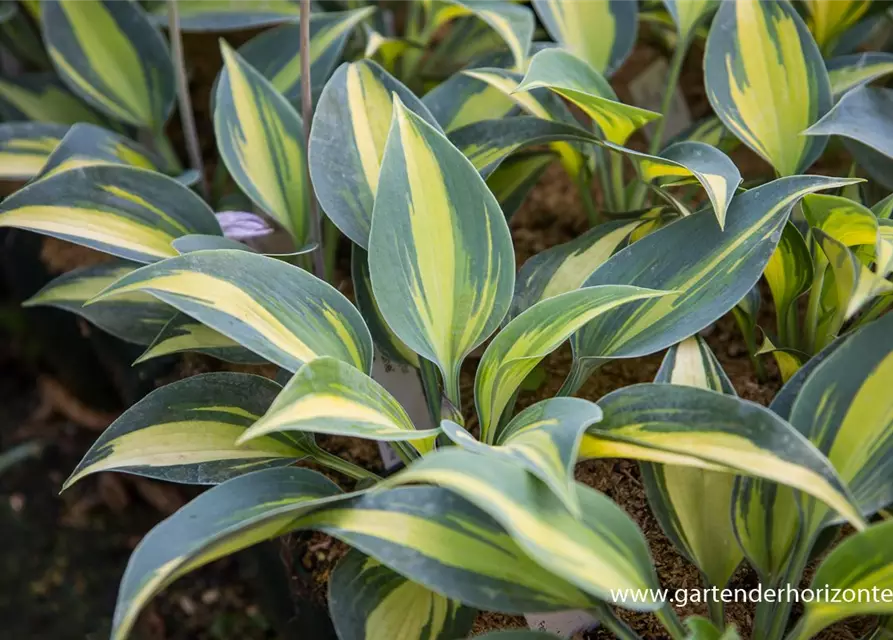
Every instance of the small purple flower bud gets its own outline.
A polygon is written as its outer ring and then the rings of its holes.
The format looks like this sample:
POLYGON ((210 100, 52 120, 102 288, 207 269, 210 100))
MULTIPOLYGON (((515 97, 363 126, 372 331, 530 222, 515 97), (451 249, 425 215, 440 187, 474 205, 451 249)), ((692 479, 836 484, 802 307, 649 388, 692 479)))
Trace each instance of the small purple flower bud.
POLYGON ((237 211, 224 211, 215 214, 225 236, 235 240, 242 241, 265 236, 270 234, 275 230, 260 216, 251 212, 237 211))

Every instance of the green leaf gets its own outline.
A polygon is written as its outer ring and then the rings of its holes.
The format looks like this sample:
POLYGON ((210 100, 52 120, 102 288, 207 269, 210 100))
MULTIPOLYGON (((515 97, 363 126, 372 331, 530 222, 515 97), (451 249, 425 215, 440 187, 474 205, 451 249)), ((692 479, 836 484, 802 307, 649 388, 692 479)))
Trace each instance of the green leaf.
POLYGON ((800 135, 831 108, 831 88, 824 62, 806 26, 789 2, 752 2, 746 0, 722 3, 712 24, 705 52, 705 82, 707 94, 714 111, 735 136, 770 163, 781 176, 801 173, 818 158, 825 146, 826 138, 807 138, 800 135))
POLYGON ((136 2, 117 2, 110 0, 49 0, 42 3, 43 35, 51 58, 63 81, 88 103, 114 119, 160 133, 173 105, 175 94, 173 66, 166 42, 158 30, 152 25, 136 2))
POLYGON ((106 165, 81 167, 77 170, 61 172, 28 185, 5 200, 0 207, 0 227, 22 228, 76 243, 126 259, 144 263, 178 255, 170 243, 177 237, 195 233, 220 235, 220 227, 210 208, 193 192, 175 180, 161 174, 129 166, 106 165))
POLYGON ((722 630, 717 628, 710 620, 697 616, 691 616, 685 620, 685 625, 688 630, 685 640, 740 640, 740 637, 733 623, 722 630))
POLYGON ((581 516, 574 475, 581 439, 588 426, 601 420, 601 411, 597 405, 589 401, 575 398, 551 398, 534 404, 518 414, 500 432, 494 446, 478 441, 462 427, 447 419, 442 422, 444 433, 457 445, 471 452, 504 460, 520 465, 546 484, 573 514, 581 516))
MULTIPOLYGON (((696 29, 704 20, 718 5, 718 0, 662 0, 665 7, 675 23, 681 43, 688 43, 694 35, 696 29)), ((680 43, 675 46, 682 46, 680 43)))
POLYGON ((331 286, 299 268, 273 258, 238 250, 210 250, 186 254, 138 269, 105 289, 93 302, 136 291, 145 291, 221 333, 268 360, 294 372, 303 364, 325 355, 340 359, 368 372, 372 362, 372 344, 368 331, 359 314, 346 298, 331 286))
POLYGON ((438 130, 440 126, 417 97, 401 83, 372 61, 363 60, 341 65, 324 88, 317 106, 310 137, 310 170, 315 193, 324 212, 345 235, 364 249, 368 248, 373 206, 377 191, 382 159, 391 124, 394 96, 398 97, 407 108, 438 130))
POLYGON ((331 575, 328 590, 329 611, 340 640, 394 640, 398 638, 423 638, 427 640, 451 640, 465 636, 469 632, 477 614, 475 610, 449 599, 405 578, 378 561, 352 549, 337 565, 331 575))
POLYGON ((247 431, 240 436, 239 443, 280 431, 328 434, 384 441, 408 441, 422 453, 432 450, 435 438, 441 429, 417 430, 401 405, 385 388, 357 368, 331 357, 320 357, 302 366, 286 385, 267 412, 247 431))
MULTIPOLYGON (((150 341, 147 348, 134 364, 144 362, 153 358, 185 352, 196 352, 211 356, 227 362, 239 364, 265 364, 267 360, 246 349, 230 338, 182 313, 176 313, 150 341)), ((114 305, 119 295, 104 303, 100 303, 94 306, 114 305)), ((140 296, 149 294, 134 294, 140 296)))
MULTIPOLYGON (((297 19, 299 15, 299 4, 291 0, 177 0, 181 23, 181 30, 185 32, 217 32, 238 31, 280 23, 297 19)), ((152 21, 161 26, 167 24, 167 3, 162 3, 153 11, 152 21)))
POLYGON ((377 349, 390 360, 406 364, 419 369, 419 359, 417 354, 395 335, 385 321, 372 290, 371 277, 369 271, 368 254, 355 243, 352 247, 351 266, 351 277, 354 288, 354 295, 357 306, 368 328, 377 349))
POLYGON ((856 527, 861 528, 865 525, 849 490, 828 459, 790 425, 768 409, 749 401, 694 387, 663 384, 636 384, 613 392, 598 400, 605 416, 602 421, 590 428, 581 445, 581 457, 627 457, 654 462, 678 464, 755 476, 775 481, 800 490, 825 502, 856 527))
POLYGON ((500 165, 487 179, 487 186, 498 201, 507 220, 509 220, 522 205, 533 187, 537 184, 547 169, 556 159, 556 154, 551 151, 520 153, 504 160, 500 165))
POLYGON ((836 100, 852 89, 871 82, 876 79, 893 73, 893 54, 885 52, 864 52, 835 57, 826 62, 833 96, 836 100))
POLYGON ((0 124, 0 179, 6 180, 23 181, 29 180, 39 173, 52 152, 68 131, 67 125, 36 122, 8 122, 0 124))
MULTIPOLYGON (((237 50, 244 61, 268 80, 272 86, 297 108, 300 103, 301 93, 300 26, 298 20, 291 20, 287 23, 261 33, 237 50)), ((312 95, 317 96, 340 60, 349 37, 356 27, 375 12, 375 7, 368 6, 352 11, 315 13, 310 16, 310 63, 312 95)))
POLYGON ((622 146, 632 133, 654 119, 659 118, 660 114, 621 103, 608 82, 595 69, 579 58, 561 49, 546 49, 533 56, 526 74, 515 92, 522 92, 541 87, 547 88, 577 105, 597 124, 608 141, 622 146))
POLYGON ((893 538, 893 521, 885 521, 847 538, 834 548, 817 569, 810 587, 819 592, 826 589, 843 596, 805 604, 803 616, 789 636, 792 640, 804 640, 814 637, 820 630, 844 618, 861 615, 893 613, 893 599, 889 595, 893 586, 893 547, 890 543, 893 538))
POLYGON ((515 103, 503 91, 480 79, 458 72, 450 77, 423 96, 422 101, 436 120, 447 133, 478 121, 505 117, 515 109, 515 103))
MULTIPOLYGON (((860 86, 844 95, 824 117, 803 133, 807 136, 821 136, 836 135, 861 144, 887 158, 893 157, 893 126, 889 121, 888 115, 893 104, 893 90, 873 87, 860 86)), ((861 157, 855 159, 861 164, 861 157)))
POLYGON ((220 372, 197 375, 156 389, 123 413, 96 441, 75 469, 63 488, 67 488, 85 476, 102 471, 119 471, 167 481, 191 484, 216 484, 236 476, 268 467, 290 465, 307 454, 307 437, 303 435, 275 434, 254 440, 246 446, 237 446, 236 441, 267 408, 281 388, 268 378, 240 373, 220 372))
MULTIPOLYGON (((642 479, 651 509, 666 534, 677 548, 699 568, 708 586, 725 587, 744 556, 734 538, 730 515, 734 475, 684 466, 641 463, 642 479)), ((712 351, 701 337, 696 335, 670 348, 655 378, 656 382, 695 387, 735 396, 735 390, 712 351)))
POLYGON ((620 306, 645 299, 673 295, 671 292, 616 285, 578 289, 545 299, 532 306, 508 323, 489 344, 480 362, 475 379, 475 401, 481 427, 481 440, 491 445, 502 436, 497 430, 503 411, 524 379, 544 357, 556 349, 576 331, 588 322, 620 306))
POLYGON ((22 74, 14 79, 0 78, 0 112, 7 121, 32 121, 45 123, 74 124, 78 122, 86 122, 103 125, 103 119, 78 98, 71 94, 53 73, 22 74))
POLYGON ((570 241, 538 253, 526 261, 518 273, 512 304, 508 316, 513 318, 536 303, 548 298, 580 288, 588 276, 612 256, 614 252, 626 243, 631 232, 641 225, 639 221, 620 221, 603 222, 570 241))
POLYGON ((514 255, 509 230, 498 204, 473 166, 440 132, 403 106, 399 99, 394 102, 394 121, 387 141, 376 198, 369 247, 369 261, 373 291, 384 318, 393 332, 416 353, 437 364, 444 377, 446 392, 452 403, 459 405, 459 370, 465 357, 497 328, 508 308, 514 283, 514 255))
POLYGON ((220 44, 225 66, 217 86, 214 114, 214 130, 220 155, 234 181, 256 205, 274 218, 289 231, 298 247, 305 245, 309 240, 308 201, 302 122, 295 110, 271 84, 225 43, 220 44))
POLYGON ((161 173, 166 163, 153 152, 141 145, 125 137, 98 126, 86 123, 80 123, 72 126, 50 155, 39 174, 38 179, 42 179, 61 172, 76 168, 99 165, 120 165, 131 166, 161 173))
MULTIPOLYGON (((485 511, 506 529, 519 546, 543 567, 597 598, 612 601, 612 592, 623 589, 654 589, 658 583, 644 536, 627 514, 612 501, 585 485, 575 484, 582 517, 573 516, 548 487, 516 463, 491 457, 483 463, 480 455, 452 447, 427 455, 409 467, 384 481, 387 486, 406 483, 429 482, 448 488, 485 511)), ((644 600, 624 603, 629 608, 646 611, 658 610, 664 603, 646 596, 644 600)))
POLYGON ((534 16, 529 8, 512 3, 501 2, 500 0, 436 0, 427 4, 433 8, 430 23, 426 28, 435 29, 458 17, 474 15, 487 24, 501 37, 512 54, 516 70, 523 68, 530 48, 535 26, 534 16))
POLYGON ((366 494, 341 494, 337 486, 323 476, 307 469, 290 468, 261 471, 241 476, 204 493, 148 533, 133 552, 120 587, 113 625, 112 640, 125 640, 141 608, 155 594, 181 576, 220 557, 296 529, 313 529, 332 535, 431 590, 483 609, 513 612, 557 610, 592 606, 592 598, 535 563, 491 517, 449 491, 434 487, 408 487, 366 494))
POLYGON ((160 330, 168 323, 174 313, 171 307, 144 293, 129 294, 95 305, 84 307, 85 303, 118 279, 132 272, 141 265, 120 260, 116 260, 87 267, 78 268, 58 276, 22 304, 27 307, 50 306, 76 313, 101 329, 125 341, 143 345, 151 343, 160 330))
POLYGON ((653 353, 696 333, 732 309, 757 281, 774 250, 791 209, 798 199, 811 192, 840 187, 853 181, 815 176, 802 176, 780 179, 750 190, 734 198, 727 214, 725 231, 717 227, 713 211, 707 210, 681 219, 639 240, 617 254, 588 277, 584 285, 622 284, 681 292, 678 296, 651 299, 627 305, 591 322, 571 339, 576 363, 565 389, 578 388, 601 358, 636 357, 653 353))
POLYGON ((840 37, 863 17, 869 9, 871 2, 867 0, 836 0, 830 3, 822 0, 805 0, 803 4, 806 10, 809 27, 820 50, 826 55, 832 52, 840 37))
POLYGON ((776 321, 781 343, 784 347, 795 347, 794 338, 797 334, 798 320, 798 312, 796 306, 797 299, 810 288, 813 278, 813 260, 806 242, 798 229, 792 222, 788 221, 784 226, 777 246, 767 263, 763 274, 770 289, 775 305, 776 321))
POLYGON ((533 6, 552 38, 563 47, 601 73, 609 75, 618 68, 630 53, 636 40, 638 11, 636 4, 622 0, 609 0, 602 2, 564 2, 560 0, 534 0, 533 6))

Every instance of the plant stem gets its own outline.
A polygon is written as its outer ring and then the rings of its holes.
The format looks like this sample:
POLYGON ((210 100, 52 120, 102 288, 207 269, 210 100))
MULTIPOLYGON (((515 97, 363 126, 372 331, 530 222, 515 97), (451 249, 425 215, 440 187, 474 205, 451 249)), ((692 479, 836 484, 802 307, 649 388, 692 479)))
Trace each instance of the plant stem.
POLYGON ((710 598, 707 603, 709 615, 710 619, 717 628, 721 630, 725 628, 725 619, 724 604, 721 600, 710 598))
POLYGON ((610 164, 609 171, 612 183, 611 187, 614 193, 615 211, 620 212, 626 211, 626 192, 623 173, 624 168, 622 155, 618 153, 609 153, 610 164))
POLYGON ((169 36, 176 80, 180 118, 190 164, 199 174, 199 190, 203 198, 208 201, 210 197, 209 186, 205 175, 201 152, 188 84, 178 6, 178 0, 168 0, 169 36))
POLYGON ((616 615, 609 605, 601 603, 593 609, 594 615, 599 621, 603 625, 620 640, 640 640, 640 637, 621 619, 616 615))
POLYGON ((590 226, 596 226, 600 221, 601 216, 594 203, 591 192, 591 184, 592 176, 590 171, 585 167, 581 169, 578 177, 577 184, 581 199, 589 221, 590 226))
POLYGON ((326 467, 339 472, 351 478, 359 480, 366 479, 377 481, 381 480, 380 476, 359 466, 340 458, 315 445, 312 452, 311 459, 320 464, 326 467))
POLYGON ((658 618, 673 640, 684 640, 687 635, 686 631, 679 618, 668 602, 660 609, 655 612, 656 617, 658 618))
POLYGON ((602 149, 597 149, 595 160, 599 183, 603 195, 604 207, 608 210, 614 212, 618 210, 614 196, 614 192, 609 171, 608 160, 608 152, 602 149))
POLYGON ((827 265, 827 261, 820 247, 816 246, 813 265, 814 269, 813 280, 809 294, 804 324, 806 353, 813 354, 818 350, 818 340, 817 331, 820 312, 821 295, 824 283, 825 272, 827 265))
MULTIPOLYGON (((688 51, 689 41, 679 41, 671 58, 666 87, 661 103, 660 112, 662 116, 657 122, 649 144, 648 153, 655 156, 662 148, 667 121, 681 73, 682 67, 688 51)), ((641 183, 635 191, 631 200, 631 209, 637 209, 643 206, 648 189, 641 183)))
POLYGON ((301 77, 302 117, 305 136, 305 167, 309 221, 311 241, 317 241, 317 247, 312 251, 313 269, 316 277, 325 278, 325 261, 322 234, 318 206, 313 189, 309 168, 309 144, 313 112, 313 106, 311 89, 310 54, 310 0, 300 0, 300 41, 301 77))
POLYGON ((424 358, 419 357, 420 369, 420 375, 427 402, 430 417, 432 421, 432 426, 436 428, 440 425, 441 419, 441 414, 442 394, 440 386, 440 376, 439 371, 434 363, 424 358))
POLYGON ((182 172, 182 165, 170 140, 163 131, 156 132, 145 130, 150 147, 165 161, 167 172, 174 174, 182 172))
POLYGON ((340 237, 340 233, 337 227, 327 217, 323 222, 324 276, 328 282, 334 282, 337 259, 337 251, 340 237))

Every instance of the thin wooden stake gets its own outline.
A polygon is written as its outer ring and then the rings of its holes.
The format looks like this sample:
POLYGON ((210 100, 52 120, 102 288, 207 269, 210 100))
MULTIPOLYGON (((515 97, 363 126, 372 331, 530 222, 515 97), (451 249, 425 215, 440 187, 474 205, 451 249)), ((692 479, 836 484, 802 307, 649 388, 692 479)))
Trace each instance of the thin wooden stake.
POLYGON ((311 234, 311 239, 318 244, 312 253, 314 274, 318 277, 325 279, 325 263, 321 227, 318 206, 313 189, 309 169, 309 142, 313 111, 310 68, 310 0, 300 0, 300 46, 301 68, 302 117, 305 136, 305 150, 306 184, 309 191, 309 218, 311 234))
POLYGON ((199 187, 201 194, 205 200, 209 200, 209 189, 207 180, 204 172, 204 168, 188 84, 177 0, 168 0, 169 34, 177 87, 178 101, 181 122, 191 167, 199 173, 199 187))

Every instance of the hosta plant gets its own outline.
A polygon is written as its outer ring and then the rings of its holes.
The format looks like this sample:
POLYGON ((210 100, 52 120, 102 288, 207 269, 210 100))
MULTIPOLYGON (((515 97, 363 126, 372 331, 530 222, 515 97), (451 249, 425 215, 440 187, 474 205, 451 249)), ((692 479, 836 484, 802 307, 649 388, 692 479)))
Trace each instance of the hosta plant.
MULTIPOLYGON (((859 179, 808 173, 832 135, 842 137, 874 185, 887 148, 856 125, 869 113, 884 128, 884 90, 862 86, 892 68, 887 56, 848 58, 848 33, 877 14, 866 2, 839 2, 852 10, 832 13, 823 3, 729 2, 620 2, 412 2, 401 8, 401 33, 376 4, 311 16, 303 66, 299 57, 300 26, 292 2, 158 3, 147 12, 134 2, 64 1, 37 5, 51 73, 45 86, 20 80, 0 93, 28 121, 6 125, 2 161, 27 154, 30 183, 0 204, 0 225, 44 233, 110 254, 114 259, 54 279, 26 304, 65 307, 124 340, 147 347, 140 361, 190 350, 239 364, 272 363, 276 379, 239 370, 196 375, 158 388, 126 411, 102 434, 66 482, 66 487, 95 472, 115 471, 212 487, 148 533, 133 553, 119 591, 112 635, 127 637, 146 602, 176 579, 224 555, 294 531, 321 531, 351 546, 329 579, 328 607, 339 638, 464 638, 477 610, 519 613, 584 609, 622 639, 637 637, 613 607, 654 612, 671 638, 735 637, 719 601, 710 602, 710 618, 680 619, 658 580, 645 536, 618 504, 573 478, 578 460, 617 457, 638 460, 650 506, 671 542, 699 569, 706 587, 724 588, 744 560, 768 590, 799 584, 806 566, 843 524, 854 531, 819 564, 812 583, 838 589, 893 588, 890 524, 874 520, 893 500, 893 403, 885 389, 893 348, 887 200, 867 208, 859 179), (173 49, 180 52, 179 30, 218 31, 281 22, 237 48, 221 42, 222 69, 213 94, 213 126, 227 198, 202 186, 204 175, 181 173, 163 133, 179 80, 183 123, 190 123, 180 55, 175 65, 155 23, 169 20, 173 49), (634 47, 639 22, 674 50, 665 95, 671 97, 692 44, 705 38, 704 79, 715 117, 666 145, 661 113, 622 103, 607 79, 634 47), (550 162, 557 160, 579 188, 593 228, 518 265, 507 221, 550 162), (786 383, 768 408, 740 398, 700 332, 733 311, 755 350, 761 277, 775 300, 777 335, 762 346, 777 359, 786 383), (604 363, 667 351, 656 379, 596 398, 574 397, 604 363), (386 442, 404 465, 387 479, 321 448, 317 434, 386 442), (431 424, 410 413, 371 373, 375 358, 399 361, 420 375, 431 424), (516 411, 518 396, 543 359, 569 341, 574 361, 558 394, 516 411), (775 175, 746 184, 729 154, 730 140, 740 140, 773 167, 775 175), (335 287, 333 267, 340 233, 351 246, 353 302, 335 287), (275 228, 289 240, 276 253, 253 242, 275 228), (298 108, 316 104, 307 142, 298 108), (637 131, 651 122, 650 146, 636 144, 637 131), (533 43, 538 19, 554 43, 533 43), (319 234, 316 201, 332 225, 319 234), (471 398, 463 380, 475 360, 471 398), (328 270, 308 254, 328 253, 328 270)), ((805 639, 847 616, 892 614, 890 602, 810 602, 794 623, 789 602, 758 605, 753 637, 805 639)), ((510 632, 493 638, 538 638, 544 634, 510 632)))

